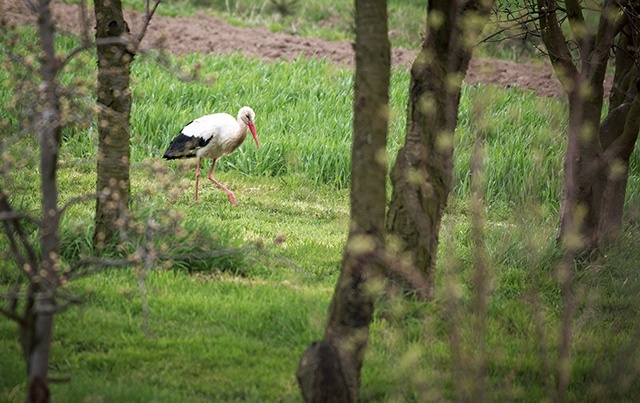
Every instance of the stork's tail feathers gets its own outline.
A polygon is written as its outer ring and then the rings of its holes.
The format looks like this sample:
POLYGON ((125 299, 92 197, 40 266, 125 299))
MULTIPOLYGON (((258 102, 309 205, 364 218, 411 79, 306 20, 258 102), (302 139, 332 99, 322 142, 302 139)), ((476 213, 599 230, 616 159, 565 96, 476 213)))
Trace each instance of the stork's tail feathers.
POLYGON ((163 156, 164 159, 169 159, 192 158, 196 156, 196 151, 200 148, 205 146, 208 142, 201 138, 188 136, 181 134, 173 140, 163 156))

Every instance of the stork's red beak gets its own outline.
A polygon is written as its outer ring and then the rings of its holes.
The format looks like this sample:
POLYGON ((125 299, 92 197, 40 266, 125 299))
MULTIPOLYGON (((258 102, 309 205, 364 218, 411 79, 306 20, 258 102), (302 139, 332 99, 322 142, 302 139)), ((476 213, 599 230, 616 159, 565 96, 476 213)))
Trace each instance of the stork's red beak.
POLYGON ((252 123, 254 122, 248 122, 248 126, 254 139, 256 144, 259 149, 260 147, 260 146, 257 135, 255 125, 252 123))

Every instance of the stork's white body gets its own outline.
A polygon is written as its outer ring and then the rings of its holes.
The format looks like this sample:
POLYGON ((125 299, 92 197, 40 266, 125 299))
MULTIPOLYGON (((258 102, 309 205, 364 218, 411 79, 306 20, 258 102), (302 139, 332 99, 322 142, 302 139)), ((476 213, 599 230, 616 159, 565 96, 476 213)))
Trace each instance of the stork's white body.
POLYGON ((235 196, 231 191, 212 177, 216 161, 221 157, 232 153, 245 140, 248 129, 252 134, 257 146, 260 147, 254 124, 255 114, 251 108, 243 106, 238 113, 237 120, 227 113, 217 113, 203 116, 187 124, 181 131, 180 135, 173 140, 164 155, 164 159, 188 158, 197 157, 196 176, 196 186, 195 199, 198 200, 198 185, 200 173, 200 163, 202 158, 211 158, 213 161, 208 177, 211 181, 226 192, 232 204, 237 204, 235 196))

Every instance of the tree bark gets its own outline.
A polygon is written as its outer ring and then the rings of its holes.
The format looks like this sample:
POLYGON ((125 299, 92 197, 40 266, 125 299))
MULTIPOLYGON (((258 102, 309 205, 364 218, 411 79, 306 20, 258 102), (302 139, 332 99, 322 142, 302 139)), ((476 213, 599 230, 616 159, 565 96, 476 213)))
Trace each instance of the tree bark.
POLYGON ((130 134, 131 92, 129 87, 130 79, 130 67, 134 54, 133 45, 128 40, 129 28, 123 17, 121 0, 95 0, 94 7, 97 25, 96 32, 98 63, 98 92, 97 96, 99 144, 97 160, 97 190, 100 195, 96 204, 94 243, 94 248, 98 250, 104 248, 106 242, 111 241, 124 224, 130 192, 129 170, 130 166, 130 134), (118 39, 123 40, 119 44, 118 39))
POLYGON ((629 172, 629 161, 637 140, 640 123, 640 73, 637 64, 639 54, 637 50, 640 45, 640 33, 627 27, 621 34, 616 47, 616 64, 614 76, 614 84, 610 98, 608 115, 600 126, 599 137, 605 156, 605 175, 604 196, 599 224, 600 240, 606 245, 614 242, 618 235, 622 226, 625 196, 629 172))
POLYGON ((585 23, 580 4, 576 1, 566 2, 568 20, 578 46, 579 56, 579 67, 573 59, 557 15, 560 9, 555 0, 538 0, 541 36, 555 70, 568 95, 569 109, 568 143, 565 157, 559 240, 568 248, 574 250, 576 256, 587 256, 596 251, 604 237, 613 240, 621 225, 628 166, 628 157, 633 149, 637 132, 631 109, 635 95, 635 82, 629 76, 635 65, 629 59, 636 49, 623 37, 618 42, 617 64, 614 80, 615 84, 607 117, 601 122, 604 92, 604 79, 611 49, 615 38, 627 27, 626 35, 633 36, 629 29, 629 22, 635 18, 625 14, 620 15, 620 5, 612 0, 605 0, 597 30, 593 33, 585 23))
POLYGON ((40 148, 40 167, 42 202, 42 222, 40 230, 40 239, 42 250, 41 267, 36 268, 38 275, 32 289, 37 291, 33 301, 34 307, 26 321, 33 333, 26 341, 27 351, 28 391, 27 402, 48 402, 50 397, 48 385, 48 375, 51 341, 53 329, 53 316, 56 308, 57 272, 59 268, 59 243, 58 232, 59 228, 58 197, 56 178, 58 154, 61 135, 61 108, 58 96, 56 76, 59 68, 59 63, 55 56, 54 37, 54 28, 48 0, 40 0, 38 12, 38 24, 42 50, 41 71, 42 79, 41 90, 42 104, 37 128, 40 148))
MULTIPOLYGON (((405 143, 399 152, 391 174, 393 191, 387 215, 387 231, 398 247, 398 252, 409 259, 412 265, 419 268, 427 280, 427 290, 417 290, 429 300, 434 296, 434 270, 441 220, 451 186, 452 174, 453 137, 456 125, 462 81, 467 70, 472 53, 471 43, 475 41, 488 18, 493 1, 472 0, 466 1, 430 0, 428 4, 427 21, 427 34, 421 50, 412 66, 405 143)), ((393 281, 403 281, 395 276, 393 281)))
POLYGON ((375 280, 382 271, 380 257, 383 251, 385 209, 386 157, 386 146, 388 126, 388 91, 390 79, 390 45, 387 34, 387 14, 386 1, 356 0, 356 67, 354 101, 354 133, 352 153, 351 190, 351 226, 344 253, 341 271, 333 297, 323 340, 312 344, 303 355, 296 373, 304 399, 308 402, 358 402, 361 369, 367 344, 370 324, 372 318, 376 293, 375 280))
MULTIPOLYGON (((594 33, 589 29, 582 14, 582 7, 578 1, 566 1, 564 5, 574 40, 578 46, 579 62, 573 60, 557 15, 561 9, 555 0, 538 0, 537 4, 540 24, 540 33, 556 73, 568 94, 569 112, 568 144, 565 158, 559 239, 565 248, 564 256, 560 271, 561 290, 563 305, 561 332, 558 353, 557 401, 565 401, 570 382, 572 323, 575 307, 573 293, 574 263, 577 257, 592 257, 599 246, 603 232, 613 233, 619 229, 609 225, 621 218, 624 194, 620 187, 626 187, 628 159, 638 134, 640 105, 637 101, 637 95, 628 90, 628 70, 632 65, 623 55, 619 60, 614 79, 615 84, 607 117, 601 122, 604 92, 603 85, 610 52, 616 36, 623 32, 631 17, 620 11, 620 4, 614 0, 605 0, 602 7, 598 29, 594 33), (621 175, 615 175, 615 164, 622 164, 621 175), (610 207, 612 214, 606 212, 610 207)), ((624 41, 619 41, 620 49, 625 49, 624 41)))

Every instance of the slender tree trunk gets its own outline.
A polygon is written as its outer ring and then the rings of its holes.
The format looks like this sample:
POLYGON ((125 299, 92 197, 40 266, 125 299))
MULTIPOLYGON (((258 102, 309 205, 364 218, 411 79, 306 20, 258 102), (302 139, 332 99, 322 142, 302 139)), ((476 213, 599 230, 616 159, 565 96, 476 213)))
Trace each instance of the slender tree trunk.
POLYGON ((414 266, 420 269, 427 280, 428 289, 419 291, 429 299, 433 298, 434 270, 441 220, 451 186, 454 131, 456 127, 462 81, 467 70, 472 53, 470 45, 477 38, 488 17, 493 1, 465 1, 431 0, 428 4, 427 34, 421 50, 412 67, 405 142, 398 154, 391 176, 393 191, 387 215, 387 230, 399 248, 398 252, 409 259, 414 266))
POLYGON ((385 0, 370 1, 356 0, 356 68, 354 102, 354 133, 352 155, 351 194, 351 227, 344 253, 341 271, 330 308, 324 339, 311 345, 303 354, 296 374, 298 378, 304 399, 308 402, 358 402, 361 369, 368 340, 369 328, 373 313, 375 297, 375 280, 382 271, 380 257, 383 251, 385 207, 386 157, 386 143, 388 126, 388 92, 390 77, 390 46, 387 34, 387 12, 385 0))
POLYGON ((129 28, 123 17, 121 0, 95 0, 94 7, 97 24, 96 31, 98 62, 98 118, 99 146, 97 160, 97 193, 103 192, 97 201, 96 207, 94 241, 94 248, 100 250, 114 237, 123 226, 130 193, 129 169, 130 165, 130 130, 131 94, 129 86, 130 78, 130 66, 134 56, 132 46, 126 43, 129 35, 129 28), (122 39, 122 43, 114 43, 118 38, 122 39))
POLYGON ((35 305, 28 322, 32 327, 33 335, 28 341, 27 364, 29 385, 27 402, 49 402, 48 372, 53 324, 53 317, 56 305, 57 273, 59 266, 59 241, 58 237, 59 221, 57 202, 58 197, 56 179, 57 163, 61 132, 61 110, 58 96, 56 77, 58 69, 58 62, 55 57, 54 38, 54 29, 48 0, 41 0, 39 4, 38 17, 39 31, 43 53, 41 73, 42 77, 42 109, 37 129, 39 137, 40 153, 40 168, 42 199, 42 221, 40 235, 42 258, 38 277, 36 298, 32 301, 35 305))

